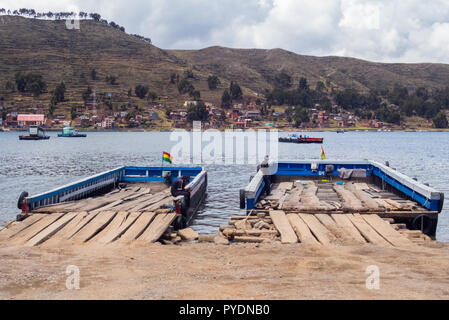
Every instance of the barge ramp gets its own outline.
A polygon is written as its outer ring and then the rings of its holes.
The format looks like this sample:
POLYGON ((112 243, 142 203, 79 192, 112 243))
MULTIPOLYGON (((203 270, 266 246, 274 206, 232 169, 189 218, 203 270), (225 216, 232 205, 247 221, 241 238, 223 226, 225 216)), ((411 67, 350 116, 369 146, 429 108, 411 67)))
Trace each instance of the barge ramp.
POLYGON ((206 195, 207 173, 200 168, 182 167, 170 167, 166 168, 154 167, 122 167, 34 196, 27 196, 26 192, 22 193, 18 203, 22 208, 22 212, 16 221, 8 223, 6 227, 0 230, 0 243, 13 246, 18 245, 30 246, 60 244, 106 244, 115 242, 126 243, 155 243, 165 234, 171 234, 176 230, 185 228, 190 224, 206 195), (181 195, 173 194, 169 183, 181 177, 191 182, 185 184, 181 195))

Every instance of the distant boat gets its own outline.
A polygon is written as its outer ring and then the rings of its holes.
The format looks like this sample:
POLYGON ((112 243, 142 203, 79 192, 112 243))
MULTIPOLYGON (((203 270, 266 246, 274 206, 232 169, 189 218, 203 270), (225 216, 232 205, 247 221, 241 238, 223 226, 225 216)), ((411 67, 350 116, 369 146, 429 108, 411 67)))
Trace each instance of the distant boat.
POLYGON ((323 143, 323 138, 318 138, 308 137, 300 135, 299 137, 295 134, 285 137, 281 137, 277 140, 279 140, 279 142, 296 143, 316 143, 320 144, 323 143))
POLYGON ((60 134, 58 134, 58 137, 87 137, 87 135, 85 134, 81 134, 73 128, 71 127, 64 127, 63 130, 64 131, 60 134))
POLYGON ((19 140, 47 140, 51 137, 46 135, 45 136, 45 131, 41 128, 37 126, 30 126, 29 129, 29 135, 27 136, 19 136, 19 140))
POLYGON ((336 130, 336 133, 345 133, 345 130, 336 130))

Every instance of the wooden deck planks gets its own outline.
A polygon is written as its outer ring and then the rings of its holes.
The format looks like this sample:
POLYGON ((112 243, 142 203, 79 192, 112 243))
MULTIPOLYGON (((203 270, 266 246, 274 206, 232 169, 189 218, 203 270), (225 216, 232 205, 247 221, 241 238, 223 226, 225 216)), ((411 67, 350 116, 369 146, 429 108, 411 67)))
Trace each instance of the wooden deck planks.
POLYGON ((294 243, 298 242, 298 238, 289 221, 286 216, 284 211, 276 210, 270 210, 269 214, 272 220, 274 225, 279 232, 281 236, 281 242, 284 243, 294 243))
POLYGON ((67 213, 62 216, 62 217, 58 219, 53 223, 48 226, 40 232, 34 236, 25 243, 25 246, 34 246, 38 245, 42 243, 48 239, 60 230, 74 218, 78 214, 76 213, 67 213))
POLYGON ((335 220, 336 224, 342 228, 342 229, 354 239, 356 243, 362 244, 366 243, 366 241, 357 229, 352 223, 351 221, 346 214, 331 214, 332 218, 335 220))
POLYGON ((75 218, 74 218, 60 230, 49 239, 42 244, 45 246, 58 244, 62 242, 66 241, 70 238, 92 219, 95 217, 95 214, 88 215, 88 212, 77 212, 75 218))
POLYGON ((169 213, 167 214, 158 214, 153 221, 149 226, 137 240, 137 241, 141 242, 145 242, 152 243, 157 241, 167 229, 172 222, 173 222, 176 217, 176 213, 169 213))
POLYGON ((366 222, 362 217, 360 214, 354 213, 356 214, 348 214, 346 215, 367 241, 374 244, 382 246, 392 246, 381 236, 368 224, 366 222))
POLYGON ((47 214, 33 214, 24 220, 19 222, 15 222, 11 227, 2 229, 0 232, 0 241, 7 240, 7 239, 24 230, 32 225, 41 219, 47 216, 47 214))
POLYGON ((142 212, 141 214, 123 235, 119 236, 121 237, 116 241, 121 242, 130 242, 138 238, 146 229, 153 219, 156 213, 152 212, 142 212))
POLYGON ((266 198, 265 196, 265 200, 280 200, 280 199, 286 192, 291 190, 293 187, 293 182, 282 182, 278 184, 276 184, 274 185, 271 191, 270 196, 269 194, 266 198))
POLYGON ((363 206, 362 202, 349 190, 347 189, 343 186, 338 185, 334 185, 333 187, 335 191, 343 201, 343 211, 348 212, 364 212, 369 211, 367 207, 363 206))
POLYGON ((409 247, 413 245, 412 242, 402 235, 397 231, 387 222, 378 216, 376 215, 362 215, 362 218, 384 238, 395 247, 409 247))
POLYGON ((128 213, 124 211, 119 211, 108 225, 101 231, 90 240, 89 239, 89 243, 107 243, 111 241, 111 238, 114 238, 114 236, 117 232, 121 225, 125 222, 128 215, 128 213))
POLYGON ((316 239, 311 232, 309 228, 305 223, 299 216, 298 214, 287 214, 287 218, 289 221, 299 240, 299 242, 306 244, 319 244, 319 243, 316 239))
POLYGON ((294 188, 288 194, 284 195, 285 198, 280 205, 279 208, 283 210, 293 210, 298 208, 300 204, 300 200, 304 187, 301 185, 299 185, 294 188))
POLYGON ((71 242, 82 243, 86 242, 96 235, 99 232, 104 229, 115 216, 117 212, 111 211, 105 211, 99 213, 85 225, 84 224, 83 228, 72 237, 70 239, 71 242))
POLYGON ((316 214, 315 217, 334 235, 342 244, 351 245, 356 244, 359 242, 350 235, 352 234, 347 233, 345 229, 339 226, 331 216, 327 214, 316 214))
POLYGON ((137 219, 141 214, 141 212, 132 212, 128 214, 126 218, 118 228, 114 230, 110 230, 107 235, 104 235, 100 238, 96 240, 97 242, 102 243, 109 243, 114 241, 121 237, 132 225, 137 219))
POLYGON ((52 213, 54 214, 49 214, 44 217, 24 230, 16 234, 10 238, 9 243, 14 245, 15 244, 22 244, 26 242, 47 227, 60 218, 65 214, 61 213, 52 213))
POLYGON ((305 222, 313 234, 318 240, 321 244, 326 245, 330 245, 334 244, 338 242, 337 238, 322 224, 321 223, 313 214, 299 213, 299 217, 305 222))

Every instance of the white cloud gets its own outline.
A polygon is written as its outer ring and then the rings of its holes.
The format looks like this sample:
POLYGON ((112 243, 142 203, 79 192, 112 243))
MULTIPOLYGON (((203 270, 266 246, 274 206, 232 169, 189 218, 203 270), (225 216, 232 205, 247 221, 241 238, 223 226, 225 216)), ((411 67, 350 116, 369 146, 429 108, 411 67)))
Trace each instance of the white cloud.
POLYGON ((200 0, 138 0, 130 2, 118 1, 61 0, 57 2, 45 0, 37 2, 26 0, 0 0, 0 7, 15 9, 23 7, 36 9, 38 11, 72 11, 70 4, 84 11, 97 12, 106 18, 124 26, 129 33, 137 33, 151 38, 154 44, 163 48, 196 49, 214 45, 249 48, 282 48, 302 54, 317 55, 344 55, 371 60, 389 62, 440 62, 449 63, 449 1, 445 0, 422 1, 418 0, 399 1, 377 0, 249 0, 245 1, 235 0, 220 1, 200 0))

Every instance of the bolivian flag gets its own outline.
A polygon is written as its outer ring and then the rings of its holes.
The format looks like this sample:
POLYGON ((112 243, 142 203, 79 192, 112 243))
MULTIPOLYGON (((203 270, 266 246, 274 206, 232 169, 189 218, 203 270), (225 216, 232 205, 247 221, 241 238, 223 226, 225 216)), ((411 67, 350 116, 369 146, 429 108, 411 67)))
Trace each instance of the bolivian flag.
POLYGON ((326 160, 326 159, 323 147, 321 145, 321 158, 322 160, 326 160))
POLYGON ((169 162, 171 165, 172 161, 172 157, 169 153, 165 152, 163 152, 163 161, 169 162))

